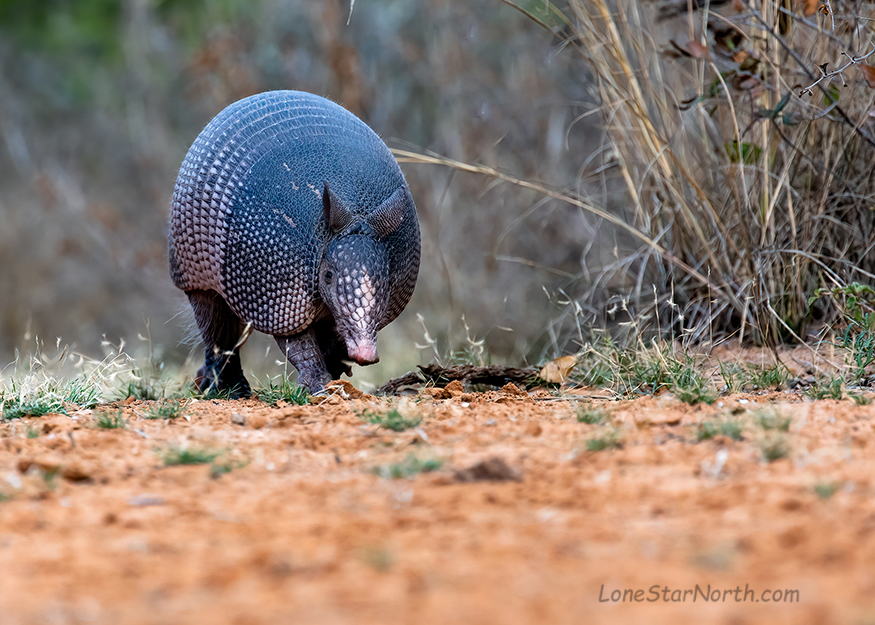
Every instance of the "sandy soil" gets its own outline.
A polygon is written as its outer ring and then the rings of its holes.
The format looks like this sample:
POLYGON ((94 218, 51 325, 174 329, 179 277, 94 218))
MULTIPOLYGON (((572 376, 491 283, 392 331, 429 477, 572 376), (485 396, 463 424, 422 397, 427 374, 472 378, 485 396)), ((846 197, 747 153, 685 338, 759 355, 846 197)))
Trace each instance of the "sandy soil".
POLYGON ((116 407, 0 423, 0 601, 2 625, 88 623, 106 624, 463 623, 866 623, 875 621, 875 405, 858 406, 849 400, 812 400, 787 392, 732 396, 710 406, 688 406, 669 395, 618 402, 587 390, 560 400, 549 393, 437 391, 392 402, 403 415, 423 417, 421 425, 398 433, 362 420, 364 411, 384 412, 390 404, 347 388, 319 405, 273 407, 255 400, 195 402, 186 417, 168 421, 146 419, 151 402, 129 401, 116 407), (176 448, 221 450, 213 465, 165 466, 163 453, 176 448), (741 422, 742 441, 723 436, 696 441, 700 423, 741 422), (395 480, 389 475, 392 463, 442 460, 440 469, 395 480), (609 425, 580 423, 575 412, 582 404, 596 404, 611 412, 609 425), (120 409, 128 425, 123 430, 97 427, 97 412, 120 409), (587 441, 614 434, 620 447, 588 452, 587 441), (790 417, 789 432, 762 429, 762 419, 790 417), (785 456, 768 463, 762 449, 775 441, 786 446, 785 456))

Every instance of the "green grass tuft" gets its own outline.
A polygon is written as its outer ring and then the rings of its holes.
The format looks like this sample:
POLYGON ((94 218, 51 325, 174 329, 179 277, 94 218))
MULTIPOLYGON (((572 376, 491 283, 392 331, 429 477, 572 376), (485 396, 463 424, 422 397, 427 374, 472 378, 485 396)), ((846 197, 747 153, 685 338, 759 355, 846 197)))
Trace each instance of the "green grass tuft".
POLYGON ((622 444, 618 430, 613 429, 607 431, 601 435, 593 438, 587 439, 586 444, 586 451, 595 452, 612 449, 620 448, 622 444))
POLYGON ((825 383, 818 382, 812 385, 805 394, 810 398, 816 400, 825 398, 830 399, 841 400, 843 396, 844 382, 842 377, 837 376, 825 383))
POLYGON ((672 391, 678 399, 690 405, 696 405, 700 403, 704 403, 710 405, 716 401, 716 394, 712 391, 699 385, 685 388, 681 387, 676 388, 672 391))
POLYGON ((866 405, 871 405, 873 402, 873 397, 865 395, 861 393, 855 393, 853 394, 849 393, 848 396, 855 404, 859 406, 866 405))
POLYGON ((696 431, 696 438, 697 442, 713 439, 718 436, 724 436, 737 441, 742 440, 742 436, 743 427, 742 423, 736 420, 727 419, 717 422, 708 421, 698 424, 696 431))
POLYGON ((212 463, 210 467, 210 478, 216 479, 237 469, 245 467, 248 463, 243 461, 229 461, 231 462, 216 463, 212 463))
POLYGON ((63 390, 64 400, 82 408, 91 409, 98 405, 101 399, 101 393, 98 387, 96 380, 88 377, 79 377, 67 383, 63 390))
POLYGON ((782 432, 788 432, 792 421, 791 418, 782 416, 775 408, 766 408, 756 412, 755 415, 760 427, 765 430, 774 430, 782 432))
POLYGON ((776 365, 773 367, 763 367, 751 365, 747 367, 748 377, 747 382, 756 389, 762 389, 777 388, 786 383, 790 376, 790 372, 785 365, 776 365))
POLYGON ((234 389, 225 389, 219 390, 215 388, 210 388, 206 391, 202 391, 192 384, 187 391, 187 396, 191 398, 202 400, 232 400, 233 398, 234 389))
POLYGON ((381 477, 388 479, 395 479, 408 478, 420 473, 425 473, 438 470, 443 466, 443 462, 438 459, 431 459, 423 460, 410 453, 404 460, 396 463, 386 464, 373 467, 372 472, 381 477))
POLYGON ((768 462, 773 462, 788 456, 791 450, 786 438, 782 436, 772 436, 762 440, 759 445, 764 458, 768 462))
POLYGON ((54 394, 47 394, 21 400, 5 401, 3 406, 2 419, 8 420, 25 417, 40 417, 49 414, 66 414, 62 398, 54 394))
POLYGON ((107 429, 124 429, 127 424, 123 417, 123 413, 120 408, 116 414, 111 414, 107 412, 102 412, 97 416, 96 423, 100 428, 107 429))
POLYGON ((169 400, 165 399, 159 401, 154 404, 149 412, 142 416, 146 419, 155 419, 170 420, 184 416, 189 403, 185 401, 169 400))
POLYGON ((585 404, 578 407, 576 415, 577 421, 581 423, 592 424, 592 425, 604 423, 608 420, 610 416, 608 412, 598 407, 596 407, 590 404, 585 404))
POLYGON ((372 548, 362 549, 359 555, 363 562, 378 572, 385 572, 389 571, 394 563, 394 559, 390 551, 384 548, 372 548))
POLYGON ((159 454, 166 466, 206 464, 212 462, 223 453, 222 451, 203 449, 179 448, 171 448, 159 454))
POLYGON ((273 380, 269 380, 267 385, 253 390, 255 395, 261 401, 274 405, 282 400, 289 404, 305 405, 309 403, 309 394, 305 388, 291 384, 288 379, 283 376, 278 384, 273 380))
POLYGON ((416 427, 422 422, 422 417, 417 417, 407 418, 400 414, 398 410, 393 408, 382 414, 366 411, 360 417, 370 423, 380 427, 394 431, 399 432, 416 427))
POLYGON ((64 383, 50 377, 41 377, 33 375, 27 377, 23 383, 13 379, 8 387, 0 396, 0 418, 8 420, 30 416, 38 417, 50 414, 67 414, 66 404, 74 404, 78 407, 91 408, 97 405, 100 399, 100 392, 95 380, 87 377, 80 377, 64 383))
POLYGON ((840 485, 838 482, 819 482, 814 485, 814 491, 820 499, 826 500, 832 497, 837 491, 840 485))

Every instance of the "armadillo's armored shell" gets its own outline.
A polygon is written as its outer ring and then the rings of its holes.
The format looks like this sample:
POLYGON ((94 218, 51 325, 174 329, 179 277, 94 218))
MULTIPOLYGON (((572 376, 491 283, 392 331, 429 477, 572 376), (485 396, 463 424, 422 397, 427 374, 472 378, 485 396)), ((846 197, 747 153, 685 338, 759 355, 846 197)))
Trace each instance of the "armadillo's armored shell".
POLYGON ((319 96, 295 91, 273 91, 249 97, 227 107, 203 130, 189 150, 179 172, 172 203, 170 242, 171 275, 176 286, 184 290, 199 289, 218 291, 239 317, 264 333, 289 336, 304 329, 324 309, 319 302, 316 267, 330 231, 325 221, 322 195, 325 183, 358 219, 363 219, 401 188, 406 199, 405 215, 399 228, 386 238, 390 290, 387 310, 378 327, 383 327, 400 313, 411 296, 418 271, 420 248, 419 228, 415 208, 399 166, 384 143, 367 125, 343 108, 319 96))

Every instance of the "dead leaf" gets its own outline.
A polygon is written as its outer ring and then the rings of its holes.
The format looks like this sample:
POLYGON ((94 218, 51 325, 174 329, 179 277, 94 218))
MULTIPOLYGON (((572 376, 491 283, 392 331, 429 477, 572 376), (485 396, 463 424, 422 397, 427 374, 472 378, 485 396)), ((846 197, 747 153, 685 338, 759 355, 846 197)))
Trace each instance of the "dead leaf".
POLYGON ((360 399, 364 394, 363 392, 355 387, 348 380, 338 380, 329 381, 325 386, 326 391, 329 391, 340 395, 345 399, 360 399))
POLYGON ((540 372, 538 376, 549 383, 564 383, 573 368, 576 364, 576 356, 563 356, 547 363, 540 372))
POLYGON ((697 41, 691 40, 682 46, 673 40, 669 40, 669 42, 676 52, 675 57, 680 56, 696 58, 702 58, 706 56, 708 51, 706 46, 697 41))
POLYGON ((857 66, 863 74, 865 80, 870 88, 875 88, 875 67, 865 64, 857 64, 857 66))
POLYGON ((804 0, 803 13, 804 17, 810 17, 816 13, 820 4, 820 0, 804 0))
POLYGON ((492 457, 476 463, 464 469, 455 471, 454 477, 456 481, 461 482, 492 481, 522 481, 522 477, 521 472, 510 467, 504 459, 500 457, 492 457))
POLYGON ((692 57, 697 58, 704 58, 707 54, 708 51, 706 46, 702 45, 699 41, 691 40, 685 44, 685 49, 692 57))
POLYGON ((740 65, 751 55, 747 50, 740 49, 732 53, 731 57, 734 62, 740 65))
POLYGON ((728 27, 724 25, 709 21, 707 28, 713 32, 715 43, 715 51, 721 54, 730 55, 741 47, 745 37, 743 32, 733 26, 728 27))

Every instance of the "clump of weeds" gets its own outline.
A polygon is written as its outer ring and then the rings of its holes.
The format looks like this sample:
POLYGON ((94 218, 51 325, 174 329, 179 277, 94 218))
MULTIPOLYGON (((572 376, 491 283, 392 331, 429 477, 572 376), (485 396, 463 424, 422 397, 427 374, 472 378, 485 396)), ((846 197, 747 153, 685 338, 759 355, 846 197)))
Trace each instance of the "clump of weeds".
POLYGON ((422 421, 422 417, 405 417, 395 407, 383 413, 378 413, 370 411, 366 411, 362 413, 361 418, 366 421, 377 426, 397 432, 399 432, 419 426, 422 421))
POLYGON ((443 461, 435 458, 422 459, 412 454, 410 454, 400 462, 380 465, 373 467, 372 472, 381 477, 388 479, 395 479, 408 478, 416 475, 420 473, 425 473, 439 470, 443 465, 443 461))
POLYGON ((825 383, 817 382, 811 385, 805 395, 814 400, 825 399, 830 399, 841 400, 844 394, 844 381, 842 377, 837 376, 825 383))
POLYGON ((272 405, 276 405, 279 401, 283 401, 288 404, 305 405, 309 403, 309 396, 305 388, 294 385, 283 375, 278 383, 273 379, 268 380, 267 384, 258 388, 254 389, 254 394, 259 400, 272 405))
POLYGON ((207 464, 211 463, 224 452, 220 450, 216 450, 197 448, 184 448, 174 447, 158 453, 166 467, 167 466, 207 464))
POLYGON ((222 462, 213 462, 210 467, 210 477, 216 479, 235 470, 245 467, 248 463, 247 461, 237 460, 222 462))
POLYGON ((740 421, 731 419, 724 419, 717 421, 706 421, 697 425, 696 434, 696 440, 699 442, 712 439, 718 436, 724 436, 737 441, 742 440, 743 425, 740 421))
POLYGON ((611 428, 603 431, 597 436, 586 440, 586 451, 595 452, 619 448, 622 446, 622 443, 619 430, 615 428, 611 428))
POLYGON ((96 424, 99 428, 106 429, 124 429, 127 424, 123 416, 123 412, 120 408, 116 413, 112 413, 105 411, 98 413, 96 420, 96 424))
POLYGON ((832 497, 837 491, 840 485, 838 482, 819 481, 814 485, 813 489, 815 493, 821 499, 826 500, 832 497))
POLYGON ((0 418, 8 420, 30 416, 38 417, 50 414, 67 414, 66 404, 72 404, 84 408, 94 408, 100 399, 100 392, 95 380, 88 378, 77 378, 68 382, 62 382, 50 377, 31 375, 22 382, 11 380, 10 385, 0 396, 0 418))
POLYGON ((591 404, 583 404, 578 407, 576 413, 577 422, 593 425, 599 424, 607 422, 610 417, 609 413, 605 410, 591 404))
POLYGON ((770 463, 789 456, 791 449, 788 441, 784 435, 774 435, 765 437, 760 441, 759 446, 765 460, 770 463))
POLYGON ((848 397, 858 406, 868 405, 872 404, 873 400, 872 396, 859 393, 848 393, 848 397))
POLYGON ((791 417, 785 417, 776 408, 764 408, 754 413, 754 417, 762 429, 767 430, 773 430, 781 432, 788 432, 792 421, 791 417))
POLYGON ((143 415, 143 418, 155 420, 172 420, 184 416, 188 407, 189 403, 185 401, 163 399, 156 402, 149 411, 143 415))

